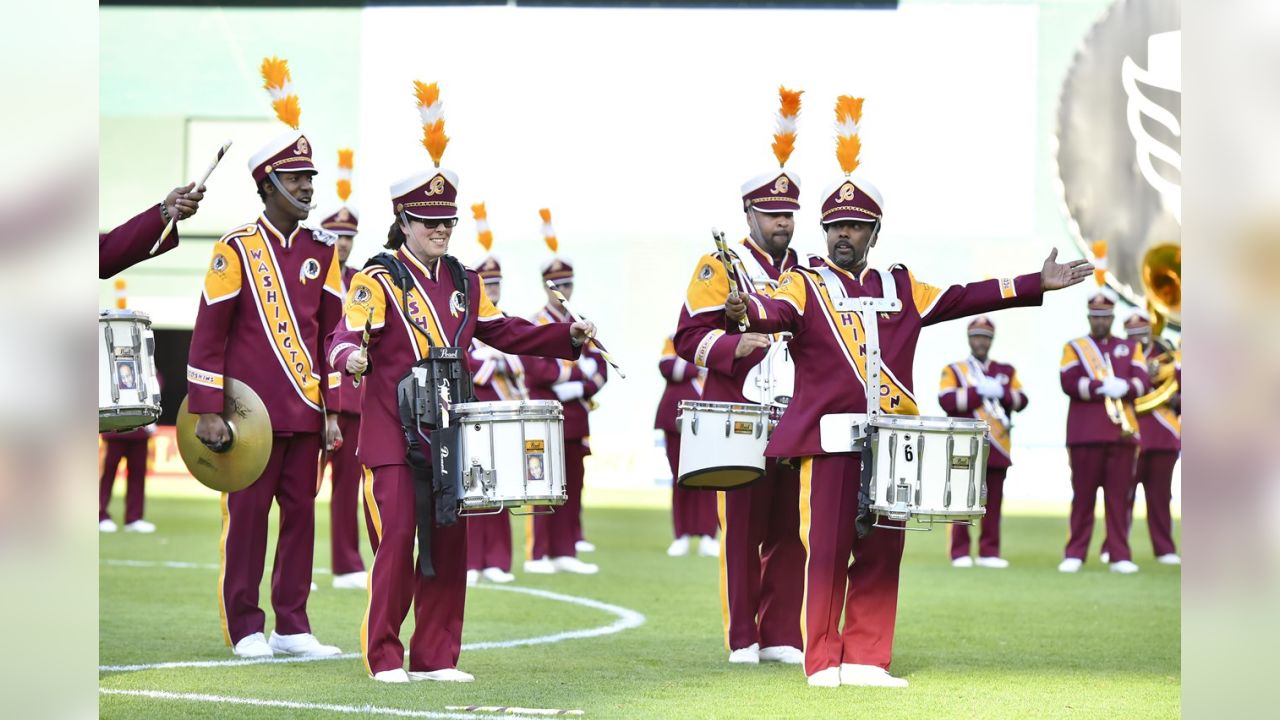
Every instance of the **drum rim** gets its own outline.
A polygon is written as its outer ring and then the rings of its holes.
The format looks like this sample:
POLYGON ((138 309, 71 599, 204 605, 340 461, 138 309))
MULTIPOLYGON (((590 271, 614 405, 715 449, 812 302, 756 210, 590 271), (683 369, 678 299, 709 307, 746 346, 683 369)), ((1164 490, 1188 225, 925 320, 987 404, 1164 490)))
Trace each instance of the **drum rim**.
POLYGON ((776 405, 745 402, 713 401, 697 400, 682 400, 678 403, 677 410, 704 410, 708 412, 722 414, 730 414, 737 412, 744 414, 755 414, 768 415, 780 408, 776 405))
POLYGON ((970 418, 959 418, 944 416, 903 415, 880 414, 872 418, 869 424, 874 427, 888 429, 936 430, 940 431, 953 430, 959 430, 969 432, 985 432, 988 424, 983 421, 970 418))
POLYGON ((99 312, 99 322, 120 320, 119 321, 141 320, 150 326, 151 319, 149 314, 141 311, 125 309, 101 309, 99 312))
POLYGON ((451 411, 456 414, 464 414, 469 410, 495 409, 502 412, 508 412, 524 407, 542 409, 563 408, 562 404, 555 400, 502 400, 498 401, 480 401, 454 404, 451 411))

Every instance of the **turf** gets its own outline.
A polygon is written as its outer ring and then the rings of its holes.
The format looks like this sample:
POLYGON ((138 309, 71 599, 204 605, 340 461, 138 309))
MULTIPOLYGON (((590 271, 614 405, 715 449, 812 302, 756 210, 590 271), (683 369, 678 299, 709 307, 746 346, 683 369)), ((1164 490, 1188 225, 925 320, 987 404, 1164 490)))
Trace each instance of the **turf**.
MULTIPOLYGON (((1010 570, 952 569, 946 561, 944 533, 914 533, 907 539, 893 671, 912 682, 907 690, 810 689, 796 666, 730 666, 725 662, 715 560, 701 557, 668 558, 669 515, 661 510, 591 508, 586 517, 588 534, 600 549, 589 558, 603 567, 596 577, 518 575, 518 584, 618 605, 644 614, 645 624, 613 635, 516 648, 464 650, 459 666, 477 676, 474 684, 415 683, 393 687, 369 681, 359 659, 290 664, 100 672, 101 688, 191 693, 253 699, 444 712, 447 705, 497 705, 583 709, 587 718, 893 717, 1027 717, 1116 718, 1177 717, 1180 704, 1180 570, 1151 562, 1144 522, 1134 524, 1134 549, 1143 571, 1133 576, 1112 575, 1095 560, 1073 577, 1055 572, 1065 534, 1064 518, 1008 517, 1005 522, 1005 555, 1012 563, 1010 570)), ((157 535, 102 535, 100 545, 100 664, 107 665, 226 659, 214 594, 220 509, 211 499, 159 498, 149 500, 148 517, 160 527, 157 535), (119 564, 120 560, 193 563, 195 567, 119 564)), ((469 594, 464 643, 508 640, 608 625, 618 619, 607 612, 528 595, 478 588, 469 594)), ((99 697, 102 718, 298 718, 343 716, 333 711, 271 708, 105 694, 99 697)), ((319 573, 309 607, 313 628, 321 639, 354 653, 365 600, 363 592, 329 588, 329 575, 319 573)), ((319 506, 316 567, 328 566, 327 505, 319 506)))

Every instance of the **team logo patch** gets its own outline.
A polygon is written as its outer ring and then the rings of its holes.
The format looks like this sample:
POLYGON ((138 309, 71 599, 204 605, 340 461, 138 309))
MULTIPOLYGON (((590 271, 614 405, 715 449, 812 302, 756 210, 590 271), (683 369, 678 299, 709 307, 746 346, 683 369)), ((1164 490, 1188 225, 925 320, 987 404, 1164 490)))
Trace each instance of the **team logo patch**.
POLYGON ((1113 353, 1114 357, 1126 357, 1130 355, 1130 350, 1127 345, 1121 344, 1114 348, 1113 353))
POLYGON ((302 264, 300 275, 300 280, 305 283, 306 280, 312 280, 317 279, 320 275, 321 269, 319 261, 313 258, 309 258, 302 264))
POLYGON ((211 266, 212 271, 218 273, 222 273, 226 271, 228 266, 228 263, 225 257, 220 254, 213 258, 211 266))
POLYGON ((784 274, 781 279, 779 283, 779 288, 784 288, 790 285, 792 281, 792 276, 789 274, 784 274))
POLYGON ((445 178, 441 175, 436 175, 429 182, 426 194, 430 196, 434 195, 438 195, 444 192, 445 188, 445 178))
POLYGON ((460 291, 454 291, 450 299, 450 310, 453 317, 457 317, 465 310, 465 299, 463 295, 460 291))
POLYGON ((851 183, 846 183, 840 188, 837 200, 843 202, 853 200, 856 194, 856 187, 851 183))
POLYGON ((348 209, 344 207, 339 211, 338 216, 338 220, 345 222, 350 220, 351 215, 348 209))
POLYGON ((371 291, 365 286, 356 287, 353 297, 353 301, 358 304, 367 304, 371 299, 371 291))
POLYGON ((770 191, 775 194, 784 195, 788 193, 789 189, 789 178, 784 175, 779 177, 778 177, 770 191))
POLYGON ((701 281, 709 281, 713 276, 713 270, 710 264, 704 264, 699 271, 698 276, 701 281))
POLYGON ((295 147, 295 155, 306 155, 310 154, 309 143, 305 137, 300 137, 295 147))

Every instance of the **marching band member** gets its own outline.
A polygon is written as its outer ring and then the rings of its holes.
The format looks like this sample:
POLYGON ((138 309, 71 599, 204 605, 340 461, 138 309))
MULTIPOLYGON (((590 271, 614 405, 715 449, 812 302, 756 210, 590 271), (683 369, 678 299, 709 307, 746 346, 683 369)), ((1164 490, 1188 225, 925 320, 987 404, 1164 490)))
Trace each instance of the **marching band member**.
POLYGON ((336 418, 323 410, 336 397, 324 381, 330 368, 321 350, 324 330, 333 326, 341 315, 342 277, 332 234, 300 225, 311 211, 313 165, 311 141, 297 129, 300 113, 286 62, 272 57, 261 66, 279 118, 292 129, 268 143, 249 160, 249 169, 265 208, 258 220, 235 228, 214 245, 194 328, 188 363, 189 411, 199 416, 195 435, 210 446, 231 439, 222 417, 224 377, 245 381, 265 402, 274 435, 270 459, 261 476, 248 488, 222 496, 222 570, 219 576, 218 597, 225 640, 240 657, 272 656, 273 651, 307 655, 337 655, 339 648, 321 644, 311 633, 306 607, 311 585, 314 547, 314 506, 321 439, 330 449, 342 442, 336 418), (269 642, 264 636, 264 614, 257 604, 267 544, 268 518, 273 500, 280 504, 279 534, 271 584, 276 623, 269 642))
POLYGON ((717 497, 714 492, 681 488, 676 480, 679 474, 680 434, 677 425, 678 405, 681 400, 699 400, 705 382, 706 371, 691 364, 676 354, 673 336, 667 338, 658 365, 667 385, 657 407, 654 427, 664 433, 666 454, 672 473, 672 517, 675 538, 667 551, 668 556, 683 556, 688 553, 691 538, 700 537, 698 553, 705 556, 719 556, 719 544, 715 538, 717 530, 717 497))
MULTIPOLYGON (((1153 549, 1158 563, 1172 565, 1181 564, 1173 538, 1170 507, 1172 495, 1173 472, 1180 453, 1180 396, 1176 395, 1169 401, 1150 412, 1138 415, 1140 433, 1139 440, 1140 450, 1136 466, 1135 485, 1143 485, 1146 502, 1148 526, 1153 549)), ((1128 339, 1138 343, 1149 362, 1159 353, 1159 348, 1152 349, 1153 344, 1151 324, 1146 315, 1139 311, 1132 314, 1124 324, 1128 339)), ((1132 493, 1129 497, 1128 515, 1131 525, 1134 498, 1132 493)))
POLYGON ((837 100, 837 156, 846 175, 824 192, 821 219, 829 253, 814 267, 796 267, 782 276, 775 294, 729 298, 724 305, 730 324, 744 317, 755 332, 793 332, 790 348, 796 367, 795 396, 771 438, 766 454, 773 458, 800 457, 801 533, 806 549, 803 620, 805 673, 811 686, 865 685, 904 687, 908 681, 888 675, 896 615, 899 567, 905 538, 899 530, 870 528, 871 518, 860 513, 861 458, 859 453, 827 453, 820 442, 819 421, 825 414, 867 412, 865 338, 861 313, 836 310, 837 297, 898 297, 903 309, 878 315, 881 370, 880 405, 884 413, 919 414, 911 383, 915 350, 921 327, 976 313, 1041 304, 1043 292, 1079 283, 1092 268, 1080 260, 1060 265, 1053 250, 1039 273, 940 288, 921 283, 901 264, 888 271, 871 271, 867 255, 879 238, 883 204, 879 191, 856 170, 861 99, 842 97, 837 100))
MULTIPOLYGON (((329 409, 336 412, 338 426, 344 440, 330 456, 331 476, 330 532, 333 587, 343 589, 366 589, 366 574, 359 548, 359 500, 363 471, 356 457, 356 440, 359 435, 360 411, 360 392, 351 379, 335 369, 330 372, 328 383, 335 391, 337 397, 329 409)), ((321 222, 321 227, 336 236, 335 246, 342 275, 344 291, 357 271, 347 263, 358 231, 358 215, 348 204, 351 191, 351 177, 353 166, 353 150, 339 149, 337 191, 343 206, 321 222)), ((371 539, 374 533, 366 511, 366 521, 371 539)))
MULTIPOLYGON (((739 286, 732 288, 719 253, 704 255, 696 264, 673 343, 680 357, 707 372, 702 400, 747 403, 744 387, 752 370, 764 361, 772 338, 758 331, 736 334, 736 326, 727 326, 723 317, 725 298, 733 289, 742 294, 775 285, 782 274, 797 266, 797 255, 789 246, 794 230, 794 213, 799 210, 800 178, 784 168, 793 148, 801 92, 779 88, 781 103, 773 149, 780 168, 750 179, 741 186, 743 210, 750 235, 731 252, 739 286)), ((802 661, 800 617, 804 550, 799 538, 799 479, 794 467, 770 457, 763 476, 747 487, 717 493, 719 519, 722 530, 720 588, 725 640, 730 663, 782 662, 795 665, 802 661)))
POLYGON ((167 238, 156 248, 156 244, 171 219, 185 219, 197 213, 199 203, 203 198, 205 187, 196 188, 194 182, 184 186, 175 188, 156 206, 151 206, 120 226, 105 233, 99 233, 99 265, 100 279, 106 279, 138 263, 169 251, 178 245, 179 237, 176 225, 167 238))
MULTIPOLYGON (((608 381, 608 368, 599 350, 594 345, 583 349, 577 362, 528 357, 523 359, 526 389, 530 400, 559 400, 564 406, 564 431, 567 502, 552 513, 527 517, 525 573, 545 574, 563 571, 579 574, 597 574, 599 566, 578 560, 577 553, 595 550, 583 537, 581 500, 584 482, 584 461, 590 450, 589 415, 596 395, 608 381)), ((567 258, 555 255, 542 268, 543 283, 550 282, 568 299, 572 298, 574 286, 574 268, 567 258)), ((553 294, 547 289, 548 303, 529 320, 539 325, 570 321, 568 312, 553 294)), ((550 210, 541 209, 542 231, 547 246, 554 254, 558 249, 558 240, 552 225, 550 210)))
MULTIPOLYGON (((509 513, 504 509, 497 513, 471 515, 467 519, 467 584, 474 584, 480 576, 494 583, 507 583, 513 581, 512 567, 512 534, 509 513)), ((473 370, 473 386, 477 401, 513 401, 522 399, 525 395, 522 384, 522 367, 518 357, 503 353, 474 338, 468 354, 473 370)), ((483 259, 476 269, 490 302, 496 307, 501 299, 502 271, 498 258, 491 254, 483 259)), ((472 205, 480 242, 486 251, 491 250, 493 238, 483 202, 472 205)))
MULTIPOLYGON (((1003 486, 1011 460, 1011 413, 1024 411, 1028 401, 1012 365, 991 360, 988 353, 994 337, 994 325, 985 315, 970 321, 967 334, 972 355, 965 360, 948 365, 942 372, 939 402, 948 416, 978 419, 987 423, 990 429, 987 436, 991 451, 988 456, 986 482, 987 489, 986 512, 982 519, 977 566, 992 568, 1005 568, 1009 563, 1000 556, 1000 526, 1003 486)), ((971 568, 975 562, 970 556, 971 545, 968 525, 956 524, 952 528, 951 558, 954 567, 971 568)))
POLYGON ((145 501, 145 485, 150 444, 156 426, 153 424, 127 431, 100 433, 105 446, 102 474, 100 478, 100 496, 99 531, 109 533, 117 532, 117 526, 108 511, 115 479, 120 462, 125 461, 127 468, 127 481, 125 501, 124 532, 151 533, 155 532, 156 526, 143 518, 145 501))
MULTIPOLYGON (((367 673, 379 682, 407 682, 411 679, 468 682, 475 678, 456 668, 460 650, 466 591, 466 524, 436 525, 436 503, 433 491, 414 485, 431 481, 432 470, 410 468, 397 393, 398 384, 431 347, 469 347, 473 336, 507 352, 541 353, 571 359, 595 328, 589 323, 556 323, 540 327, 503 314, 490 302, 475 271, 465 269, 447 251, 457 214, 458 176, 438 166, 447 142, 437 85, 414 83, 424 126, 423 142, 436 166, 391 185, 390 195, 395 218, 387 245, 395 255, 381 255, 353 278, 347 293, 343 320, 329 336, 326 356, 347 374, 369 373, 364 380, 358 458, 366 468, 365 493, 380 540, 369 574, 369 601, 361 631, 361 649, 367 673), (399 630, 413 603, 416 623, 409 645, 409 674, 399 630), (415 538, 423 551, 414 563, 415 538), (366 329, 369 336, 367 349, 362 343, 366 329)), ((434 450, 426 445, 414 445, 430 461, 434 450)))
POLYGON ((1076 573, 1084 562, 1092 535, 1097 492, 1103 489, 1108 557, 1111 571, 1127 574, 1139 571, 1132 559, 1128 539, 1128 505, 1133 492, 1133 481, 1139 428, 1131 400, 1150 390, 1145 358, 1139 343, 1111 336, 1116 301, 1110 291, 1102 288, 1088 299, 1089 335, 1066 343, 1060 369, 1061 388, 1070 399, 1066 430, 1073 490, 1070 518, 1070 535, 1058 571, 1076 573))

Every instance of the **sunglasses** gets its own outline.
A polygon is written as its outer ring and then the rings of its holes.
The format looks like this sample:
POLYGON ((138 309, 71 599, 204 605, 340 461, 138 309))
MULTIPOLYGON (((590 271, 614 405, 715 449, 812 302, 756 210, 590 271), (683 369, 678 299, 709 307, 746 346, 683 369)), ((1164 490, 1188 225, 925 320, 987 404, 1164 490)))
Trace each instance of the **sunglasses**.
POLYGON ((441 226, 448 228, 452 228, 456 226, 458 222, 458 217, 443 219, 431 219, 413 218, 413 221, 421 224, 428 229, 434 229, 441 226))

